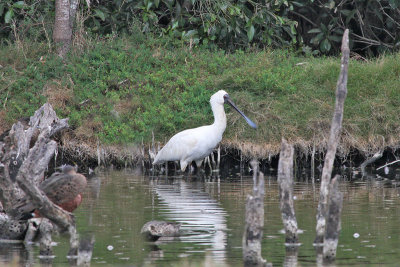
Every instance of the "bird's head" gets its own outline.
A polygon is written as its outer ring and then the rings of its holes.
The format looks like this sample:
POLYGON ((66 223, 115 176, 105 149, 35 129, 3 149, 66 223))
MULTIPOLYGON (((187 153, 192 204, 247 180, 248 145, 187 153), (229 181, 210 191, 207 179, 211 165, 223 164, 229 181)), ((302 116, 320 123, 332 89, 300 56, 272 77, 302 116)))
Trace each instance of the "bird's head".
POLYGON ((219 91, 215 93, 212 95, 210 100, 211 104, 214 103, 222 105, 225 103, 225 96, 229 97, 228 93, 227 92, 223 90, 219 90, 219 91))
POLYGON ((77 167, 76 165, 74 166, 66 164, 63 165, 59 167, 56 168, 59 169, 60 169, 62 173, 66 173, 64 174, 70 173, 70 174, 78 172, 77 171, 77 167))
POLYGON ((226 91, 222 90, 219 90, 219 91, 212 95, 210 101, 211 104, 216 103, 222 105, 226 103, 232 106, 246 121, 252 128, 256 129, 257 127, 257 125, 246 116, 233 102, 226 91))

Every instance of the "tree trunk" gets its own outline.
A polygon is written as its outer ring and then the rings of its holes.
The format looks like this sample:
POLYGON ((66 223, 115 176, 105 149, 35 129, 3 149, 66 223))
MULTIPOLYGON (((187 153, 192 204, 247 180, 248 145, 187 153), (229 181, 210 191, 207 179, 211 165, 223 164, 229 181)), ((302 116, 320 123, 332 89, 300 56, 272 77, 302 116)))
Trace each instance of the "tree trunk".
POLYGON ((71 31, 74 29, 75 20, 77 9, 79 5, 79 0, 70 0, 70 9, 69 20, 71 31))
POLYGON ((70 20, 70 0, 55 0, 55 21, 54 25, 53 38, 57 48, 57 54, 63 59, 70 49, 72 34, 72 30, 70 20))

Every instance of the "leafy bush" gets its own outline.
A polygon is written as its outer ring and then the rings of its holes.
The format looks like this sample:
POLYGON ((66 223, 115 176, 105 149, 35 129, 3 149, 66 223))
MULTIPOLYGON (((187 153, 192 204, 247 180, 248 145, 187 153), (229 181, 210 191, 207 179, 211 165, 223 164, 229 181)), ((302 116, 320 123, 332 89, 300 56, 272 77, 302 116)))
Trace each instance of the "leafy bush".
POLYGON ((33 1, 29 0, 25 1, 3 0, 0 3, 0 40, 5 41, 8 39, 15 39, 20 37, 38 41, 51 38, 52 26, 54 22, 54 1, 47 1, 43 0, 33 1))
MULTIPOLYGON (((101 35, 127 33, 131 33, 139 28, 144 33, 152 32, 167 37, 178 39, 190 46, 203 45, 207 47, 217 47, 229 50, 254 46, 260 47, 271 46, 280 48, 284 46, 296 47, 306 53, 321 54, 334 54, 339 51, 342 33, 345 28, 350 28, 352 50, 364 55, 371 56, 398 49, 400 45, 400 2, 396 0, 259 0, 252 1, 246 0, 140 0, 118 1, 104 0, 102 1, 92 1, 90 8, 85 1, 81 1, 80 14, 88 31, 101 35)), ((5 0, 0 3, 0 36, 9 38, 32 37, 36 40, 45 39, 50 40, 54 13, 54 1, 21 1, 5 0)))
POLYGON ((246 47, 250 44, 282 46, 296 42, 295 22, 287 19, 287 11, 288 1, 284 0, 253 1, 211 0, 183 0, 179 1, 163 0, 143 0, 139 1, 101 1, 93 10, 94 16, 88 22, 91 28, 103 33, 109 33, 113 31, 128 31, 134 19, 140 19, 142 32, 157 31, 163 35, 177 37, 191 45, 201 44, 224 47, 229 49, 241 47, 246 47))
POLYGON ((400 46, 400 1, 394 0, 331 0, 327 1, 315 0, 301 0, 294 4, 295 8, 291 13, 291 18, 299 22, 298 33, 303 39, 306 44, 322 53, 336 53, 340 49, 341 39, 344 29, 349 28, 350 32, 351 49, 361 54, 369 56, 380 54, 386 51, 398 50, 400 46))

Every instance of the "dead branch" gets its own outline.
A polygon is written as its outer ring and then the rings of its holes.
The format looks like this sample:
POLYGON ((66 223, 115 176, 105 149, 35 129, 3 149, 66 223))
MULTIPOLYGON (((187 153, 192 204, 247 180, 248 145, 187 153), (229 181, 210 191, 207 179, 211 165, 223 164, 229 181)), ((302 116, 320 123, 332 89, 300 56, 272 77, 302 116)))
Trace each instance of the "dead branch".
POLYGON ((400 162, 400 160, 396 160, 394 161, 393 161, 382 166, 376 169, 377 170, 379 170, 385 167, 389 166, 398 162, 400 162))
POLYGON ((372 157, 364 161, 360 166, 362 173, 363 177, 364 176, 366 175, 366 171, 365 170, 366 166, 373 163, 379 159, 383 156, 383 152, 382 151, 378 151, 380 152, 375 153, 372 157))
POLYGON ((329 190, 328 186, 330 182, 333 165, 337 148, 339 142, 342 125, 344 103, 347 93, 348 64, 350 51, 349 46, 349 31, 347 28, 343 35, 341 51, 342 49, 341 68, 339 78, 337 84, 335 108, 331 126, 330 135, 328 143, 328 147, 325 159, 321 180, 320 197, 318 206, 316 220, 317 218, 316 233, 317 233, 315 241, 316 244, 323 243, 323 239, 325 231, 325 226, 326 220, 325 220, 327 201, 329 190))

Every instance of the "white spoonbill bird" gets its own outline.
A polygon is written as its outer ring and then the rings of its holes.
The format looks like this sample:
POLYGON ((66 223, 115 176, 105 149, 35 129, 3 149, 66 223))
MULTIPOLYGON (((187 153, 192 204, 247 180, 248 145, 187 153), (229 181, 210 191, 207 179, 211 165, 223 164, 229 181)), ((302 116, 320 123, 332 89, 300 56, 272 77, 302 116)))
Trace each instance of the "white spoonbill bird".
POLYGON ((212 151, 218 144, 222 140, 222 136, 226 128, 226 115, 224 109, 224 103, 230 104, 236 111, 240 113, 249 125, 253 128, 257 128, 256 124, 252 121, 240 110, 236 106, 232 101, 229 96, 224 90, 220 90, 211 96, 210 102, 214 117, 214 124, 203 126, 197 128, 184 130, 174 135, 158 153, 153 161, 153 165, 169 161, 180 161, 181 170, 185 171, 187 165, 194 161, 199 168, 204 158, 211 154, 212 151))

